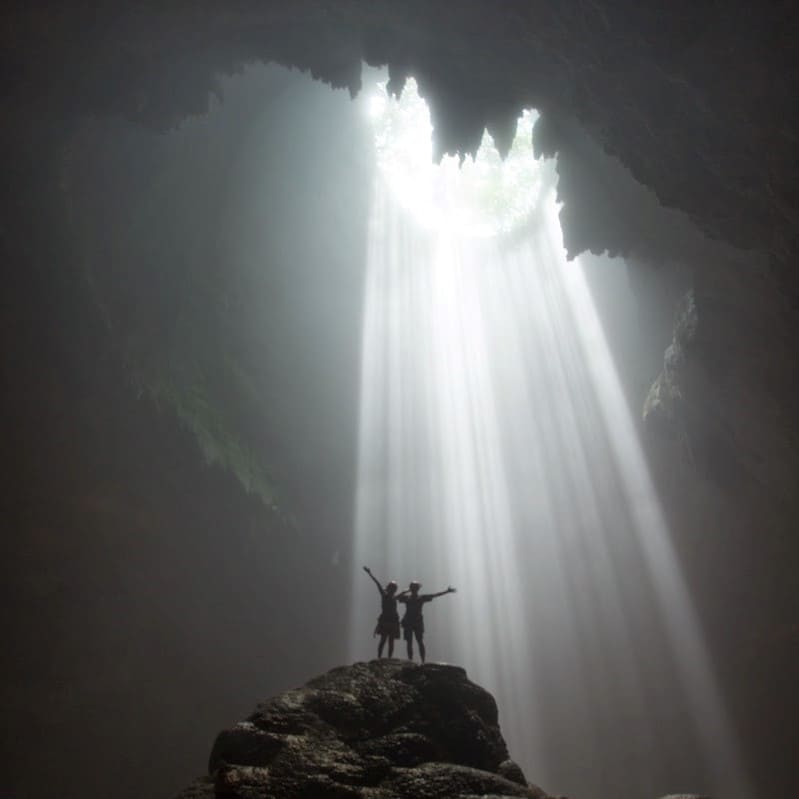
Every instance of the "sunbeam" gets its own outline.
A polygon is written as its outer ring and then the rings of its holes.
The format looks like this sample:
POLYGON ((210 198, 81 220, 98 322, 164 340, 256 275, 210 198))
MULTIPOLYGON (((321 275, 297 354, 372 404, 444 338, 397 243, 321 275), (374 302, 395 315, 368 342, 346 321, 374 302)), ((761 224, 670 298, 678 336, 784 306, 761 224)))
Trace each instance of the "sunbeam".
MULTIPOLYGON (((495 694, 509 748, 531 775, 562 790, 591 781, 600 797, 624 791, 643 796, 674 792, 673 776, 731 799, 748 795, 734 736, 627 405, 580 263, 567 261, 561 244, 553 162, 534 161, 529 140, 534 114, 525 113, 510 157, 503 164, 488 136, 475 161, 430 163, 430 122, 410 80, 399 102, 378 91, 370 103, 380 167, 370 225, 363 329, 358 472, 354 553, 356 570, 368 563, 383 580, 420 580, 431 593, 454 583, 460 592, 426 606, 428 658, 458 663, 495 694), (688 770, 686 752, 701 748, 705 770, 688 770)), ((352 656, 370 656, 368 639, 378 607, 371 584, 356 572, 351 633, 352 656)))

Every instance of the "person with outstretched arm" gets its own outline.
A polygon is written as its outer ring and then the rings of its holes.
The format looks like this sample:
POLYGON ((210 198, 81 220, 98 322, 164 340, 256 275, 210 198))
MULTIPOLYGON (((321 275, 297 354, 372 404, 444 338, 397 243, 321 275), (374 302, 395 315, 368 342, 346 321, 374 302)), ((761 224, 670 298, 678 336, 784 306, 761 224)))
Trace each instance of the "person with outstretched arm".
POLYGON ((388 658, 393 657, 394 641, 400 637, 400 627, 396 594, 398 586, 395 580, 389 581, 384 588, 372 573, 369 567, 363 566, 364 570, 375 583, 381 596, 381 612, 374 631, 375 636, 380 635, 380 640, 378 646, 378 658, 382 658, 385 645, 388 640, 388 658))
POLYGON ((425 662, 426 652, 424 642, 424 622, 422 610, 424 604, 448 593, 453 593, 457 590, 450 586, 445 590, 437 593, 420 595, 419 591, 421 584, 417 581, 413 581, 409 584, 409 588, 398 595, 397 601, 405 605, 405 613, 401 622, 407 647, 408 659, 413 659, 413 638, 415 637, 418 645, 421 662, 425 662))

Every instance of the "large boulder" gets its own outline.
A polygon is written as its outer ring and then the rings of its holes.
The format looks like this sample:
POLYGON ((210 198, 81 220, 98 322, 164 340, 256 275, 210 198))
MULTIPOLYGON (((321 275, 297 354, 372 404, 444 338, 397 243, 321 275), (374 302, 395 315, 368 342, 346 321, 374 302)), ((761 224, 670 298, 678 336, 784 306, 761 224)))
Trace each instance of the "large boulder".
POLYGON ((462 668, 441 664, 417 664, 395 660, 376 660, 340 667, 259 705, 247 719, 218 735, 209 759, 209 776, 196 781, 179 795, 178 799, 208 799, 212 797, 340 799, 424 799, 510 796, 547 799, 545 791, 528 783, 520 767, 511 760, 499 728, 496 702, 488 692, 470 681, 462 668))

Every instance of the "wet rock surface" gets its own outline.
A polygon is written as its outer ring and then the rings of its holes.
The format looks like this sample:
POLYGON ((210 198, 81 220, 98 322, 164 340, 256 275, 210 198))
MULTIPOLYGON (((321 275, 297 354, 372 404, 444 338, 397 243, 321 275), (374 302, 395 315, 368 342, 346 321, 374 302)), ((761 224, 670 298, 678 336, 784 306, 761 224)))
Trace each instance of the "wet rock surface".
POLYGON ((218 735, 209 760, 209 776, 200 778, 179 794, 179 799, 203 799, 217 796, 244 797, 292 797, 400 799, 435 799, 439 797, 512 796, 545 799, 547 793, 527 781, 520 767, 510 759, 499 725, 496 703, 490 694, 469 680, 463 668, 442 664, 417 665, 396 660, 378 660, 338 668, 260 704, 248 718, 218 735))

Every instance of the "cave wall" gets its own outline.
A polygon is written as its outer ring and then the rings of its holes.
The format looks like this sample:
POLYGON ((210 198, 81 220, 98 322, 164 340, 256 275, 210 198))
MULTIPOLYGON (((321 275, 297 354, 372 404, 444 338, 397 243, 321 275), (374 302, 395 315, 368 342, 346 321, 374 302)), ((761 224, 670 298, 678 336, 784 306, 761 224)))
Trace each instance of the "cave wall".
POLYGON ((62 186, 79 261, 79 274, 133 387, 178 415, 200 442, 207 459, 235 473, 245 487, 280 514, 288 507, 291 473, 320 484, 312 475, 314 464, 327 463, 332 456, 351 463, 355 455, 338 450, 330 432, 337 427, 354 440, 355 411, 347 388, 356 380, 358 354, 352 344, 358 329, 371 152, 359 114, 346 97, 283 67, 254 67, 222 83, 227 98, 207 115, 189 120, 166 134, 115 118, 84 119, 71 134, 62 171, 62 186))
POLYGON ((213 734, 260 696, 288 688, 308 672, 329 668, 347 658, 340 627, 349 605, 337 559, 346 557, 350 538, 357 409, 350 396, 359 366, 360 282, 365 241, 368 162, 352 122, 360 117, 348 98, 289 70, 260 68, 232 81, 225 106, 167 135, 119 119, 83 118, 54 127, 30 126, 27 119, 2 133, 12 191, 2 193, 4 286, 2 301, 3 527, 7 534, 0 582, 9 642, 0 657, 3 702, 13 735, 3 736, 4 788, 19 796, 141 795, 152 778, 165 794, 177 791, 206 755, 213 734), (225 459, 209 459, 205 441, 213 433, 217 445, 234 435, 248 443, 276 486, 271 502, 225 459), (221 410, 231 426, 195 428, 163 386, 221 410), (297 601, 311 587, 328 599, 313 604, 297 601), (133 769, 154 748, 147 773, 133 769), (315 177, 313 197, 305 189, 315 177))

